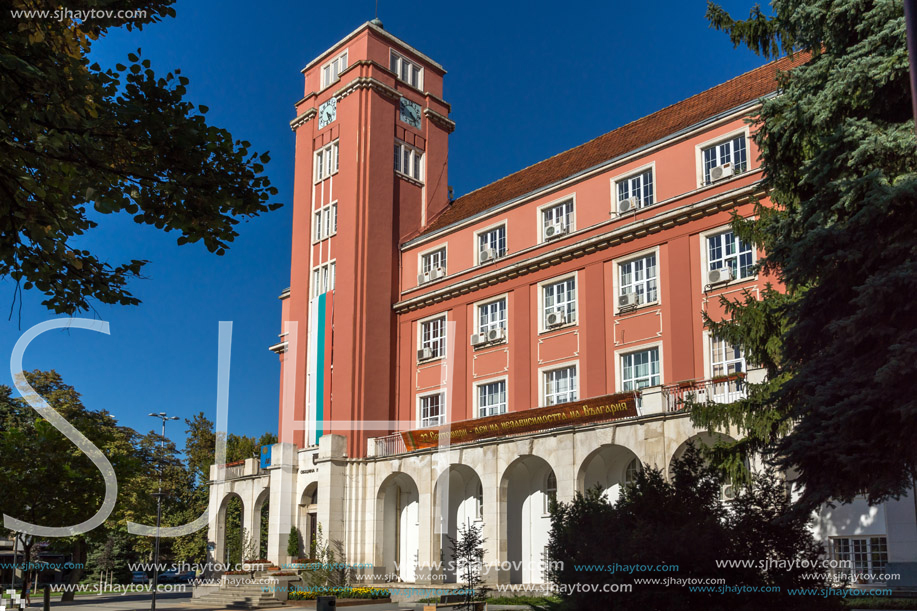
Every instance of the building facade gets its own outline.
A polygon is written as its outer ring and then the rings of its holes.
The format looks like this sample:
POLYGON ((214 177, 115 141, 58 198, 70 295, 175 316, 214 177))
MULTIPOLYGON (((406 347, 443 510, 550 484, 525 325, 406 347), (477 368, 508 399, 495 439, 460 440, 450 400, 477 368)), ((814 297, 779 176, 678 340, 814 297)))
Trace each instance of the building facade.
MULTIPOLYGON (((282 328, 273 350, 280 359, 279 439, 265 463, 212 468, 210 538, 218 561, 224 553, 225 504, 234 494, 243 498, 245 524, 255 524, 266 500, 270 509, 269 559, 285 563, 287 535, 295 525, 305 534, 304 557, 320 525, 325 538, 342 542, 348 562, 370 566, 365 572, 408 583, 455 582, 447 539, 465 522, 483 526, 489 582, 541 584, 551 498, 569 502, 577 492, 600 484, 611 498, 643 466, 668 467, 692 441, 709 444, 715 436, 694 429, 684 409, 686 399, 731 402, 764 375, 735 348, 705 330, 702 316, 723 317, 720 298, 759 292, 772 279, 755 272, 759 253, 730 230, 731 214, 750 216, 764 193, 758 153, 746 119, 776 88, 776 74, 805 60, 801 57, 773 62, 454 200, 448 182, 449 103, 443 99, 444 68, 373 22, 366 23, 304 68, 305 96, 295 106, 296 155, 290 288, 282 293, 282 328)), ((832 554, 855 561, 858 572, 913 574, 917 556, 917 528, 913 498, 874 507, 856 503, 824 510, 815 527, 832 554)))

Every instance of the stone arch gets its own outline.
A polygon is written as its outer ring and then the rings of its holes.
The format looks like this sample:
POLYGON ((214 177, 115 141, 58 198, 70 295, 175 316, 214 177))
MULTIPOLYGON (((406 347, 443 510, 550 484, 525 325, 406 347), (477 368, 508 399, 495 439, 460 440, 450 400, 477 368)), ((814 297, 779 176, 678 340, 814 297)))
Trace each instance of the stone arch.
POLYGON ((301 496, 299 504, 298 527, 300 531, 301 539, 301 553, 306 557, 314 559, 316 554, 315 545, 318 532, 318 482, 314 481, 306 485, 301 496))
POLYGON ((637 455, 630 449, 624 446, 613 444, 607 444, 599 447, 589 454, 582 462, 577 472, 576 491, 582 493, 597 486, 602 488, 603 494, 612 504, 616 503, 625 485, 631 481, 635 470, 642 469, 643 465, 637 455))
POLYGON ((376 499, 376 556, 375 565, 382 568, 382 572, 404 582, 412 582, 416 581, 420 530, 419 491, 416 483, 412 477, 402 472, 396 472, 385 478, 379 488, 376 499))
POLYGON ((240 494, 232 491, 226 493, 220 503, 217 518, 217 534, 215 544, 215 562, 225 565, 229 560, 234 560, 236 545, 241 553, 242 542, 241 538, 243 533, 245 510, 244 500, 240 494), (234 540, 227 541, 227 535, 234 540), (232 523, 227 524, 228 518, 232 523), (229 558, 231 553, 234 558, 229 558))
POLYGON ((266 532, 266 523, 269 518, 269 508, 270 490, 267 486, 258 495, 253 503, 251 524, 247 526, 253 545, 253 552, 260 558, 266 558, 267 554, 266 543, 266 532))
MULTIPOLYGON (((700 432, 692 435, 683 441, 673 452, 667 463, 667 475, 671 480, 672 474, 672 469, 674 461, 684 455, 688 448, 689 444, 693 443, 697 447, 713 447, 719 440, 736 441, 733 437, 724 433, 718 433, 700 432)), ((722 495, 724 499, 730 499, 734 494, 733 486, 730 482, 722 485, 722 495)))
POLYGON ((524 455, 517 458, 504 470, 500 483, 500 493, 501 515, 499 537, 502 543, 500 552, 501 572, 509 567, 507 576, 509 583, 545 583, 544 571, 545 549, 548 544, 550 521, 548 510, 552 496, 556 497, 556 474, 550 464, 542 458, 532 455, 524 455), (553 493, 548 489, 553 481, 555 487, 553 493))
POLYGON ((458 539, 458 531, 461 526, 475 524, 483 526, 483 505, 485 501, 482 480, 476 471, 469 466, 461 464, 452 464, 437 477, 434 488, 433 515, 434 535, 443 563, 442 583, 457 583, 457 563, 452 553, 452 548, 449 538, 458 539))

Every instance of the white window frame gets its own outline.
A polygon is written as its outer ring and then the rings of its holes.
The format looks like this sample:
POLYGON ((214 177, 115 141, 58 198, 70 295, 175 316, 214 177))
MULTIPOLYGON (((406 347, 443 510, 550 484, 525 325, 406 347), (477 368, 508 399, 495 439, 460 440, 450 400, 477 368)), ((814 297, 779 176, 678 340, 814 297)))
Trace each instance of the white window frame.
POLYGON ((424 70, 423 66, 407 58, 402 54, 390 48, 390 60, 389 67, 390 71, 394 72, 398 80, 420 91, 423 91, 423 84, 424 70), (403 67, 407 64, 412 70, 412 77, 415 73, 417 77, 416 83, 411 79, 405 79, 403 76, 403 67), (416 74, 413 70, 416 69, 416 74))
MULTIPOLYGON (((646 300, 634 309, 639 309, 648 306, 658 305, 661 301, 661 272, 660 249, 656 246, 621 257, 613 260, 613 273, 614 311, 620 315, 621 311, 617 304, 617 299, 622 293, 622 285, 621 274, 622 266, 650 256, 655 256, 656 266, 655 284, 656 297, 653 301, 646 300)), ((627 313, 634 310, 629 310, 627 313)))
MULTIPOLYGON (((623 216, 619 211, 620 196, 619 198, 619 184, 626 181, 630 181, 649 172, 652 183, 652 201, 649 203, 645 203, 641 192, 640 203, 637 210, 650 207, 655 205, 660 201, 657 196, 656 189, 656 178, 655 161, 652 162, 615 177, 611 180, 612 201, 614 206, 612 212, 613 216, 623 216)), ((623 214, 632 214, 632 211, 623 214)))
MULTIPOLYGON (((576 401, 580 399, 580 390, 582 386, 580 375, 579 361, 575 360, 539 368, 539 392, 540 406, 547 407, 576 401), (549 403, 547 390, 549 374, 570 368, 574 372, 573 398, 559 403, 549 403)), ((560 393, 552 393, 555 395, 560 393)))
POLYGON ((508 336, 509 310, 508 295, 507 293, 489 298, 473 303, 474 311, 474 332, 479 334, 484 333, 493 328, 499 328, 499 326, 488 322, 486 330, 483 326, 481 320, 481 308, 486 307, 499 302, 504 302, 504 311, 505 315, 502 326, 508 336))
POLYGON ((492 415, 497 415, 504 414, 509 412, 508 406, 509 400, 509 387, 508 376, 500 376, 502 377, 493 378, 476 382, 473 385, 473 390, 474 418, 480 418, 492 415), (496 384, 503 383, 503 392, 504 396, 503 405, 503 411, 495 414, 481 414, 482 405, 480 399, 480 389, 485 386, 496 384))
MULTIPOLYGON (((710 380, 716 377, 732 375, 728 370, 730 364, 739 364, 739 368, 731 373, 740 373, 747 374, 747 361, 744 349, 740 349, 741 356, 737 359, 728 357, 721 361, 714 361, 714 344, 719 343, 725 344, 724 349, 731 347, 725 341, 717 338, 708 331, 704 331, 705 357, 704 362, 706 378, 710 380), (724 366, 724 371, 720 373, 715 372, 716 366, 724 366)), ((719 403, 730 403, 746 397, 745 379, 736 379, 723 382, 711 383, 706 399, 719 403)))
MULTIPOLYGON (((889 554, 888 535, 876 534, 878 535, 834 536, 829 537, 830 544, 829 555, 832 560, 843 560, 851 563, 848 568, 839 567, 832 570, 835 574, 841 576, 845 575, 851 578, 854 574, 865 573, 875 575, 888 573, 889 554), (881 568, 873 567, 872 539, 884 539, 885 566, 881 568), (853 554, 853 540, 866 541, 866 566, 858 569, 853 554), (837 545, 838 540, 848 540, 849 554, 843 558, 838 558, 837 545)), ((884 584, 884 581, 873 580, 864 583, 873 584, 884 584)))
POLYGON ((313 298, 325 293, 334 291, 335 287, 336 265, 336 259, 319 264, 312 268, 311 285, 312 285, 311 296, 313 298))
MULTIPOLYGON (((702 289, 707 288, 707 274, 710 270, 709 239, 718 236, 734 231, 730 225, 724 225, 701 233, 701 256, 702 264, 701 283, 702 289)), ((718 288, 736 283, 744 282, 757 279, 757 274, 753 273, 747 276, 739 277, 738 272, 741 269, 738 264, 739 252, 734 255, 737 261, 736 277, 728 283, 716 286, 718 288)), ((751 266, 753 270, 757 262, 757 249, 754 244, 750 244, 752 261, 751 266)))
POLYGON ((416 415, 419 428, 426 428, 440 426, 447 422, 447 416, 446 393, 442 389, 417 395, 417 402, 416 406, 417 410, 416 415), (434 423, 425 421, 430 419, 429 417, 425 420, 423 413, 424 406, 423 405, 424 400, 430 398, 439 396, 440 403, 438 421, 434 423))
POLYGON ((313 222, 313 244, 314 244, 329 238, 337 234, 337 201, 334 201, 313 211, 312 224, 313 222), (325 227, 330 223, 331 227, 325 227))
POLYGON ((498 231, 502 228, 503 232, 503 249, 502 253, 498 251, 495 254, 495 258, 486 263, 490 263, 497 259, 505 257, 508 251, 508 224, 505 220, 474 232, 474 241, 475 265, 481 265, 481 254, 484 248, 482 242, 485 236, 493 232, 498 231))
POLYGON ((400 140, 395 140, 393 153, 397 150, 399 156, 393 158, 394 171, 397 175, 419 183, 424 183, 424 173, 425 169, 424 156, 424 151, 408 144, 400 140), (404 158, 406 152, 408 156, 409 171, 406 172, 404 167, 404 158))
POLYGON ((576 194, 572 193, 538 207, 537 209, 538 221, 538 243, 543 243, 554 240, 546 240, 544 234, 546 225, 545 218, 549 211, 553 210, 569 203, 571 207, 566 229, 566 236, 576 231, 576 194))
MULTIPOLYGON (((538 283, 538 301, 539 333, 543 333, 553 331, 559 329, 577 325, 579 318, 579 297, 580 283, 578 277, 578 271, 548 279, 538 283), (545 289, 548 285, 552 285, 567 281, 572 278, 574 283, 573 318, 569 319, 562 325, 550 327, 546 325, 546 318, 548 313, 545 304, 545 289)), ((556 304, 551 310, 557 309, 556 304)))
POLYGON ((702 188, 716 184, 720 184, 747 173, 751 168, 752 160, 750 146, 750 129, 746 126, 722 134, 695 145, 695 158, 697 177, 697 184, 698 188, 702 188), (733 177, 712 183, 707 183, 706 172, 704 162, 704 151, 710 148, 732 140, 741 136, 745 137, 745 146, 746 154, 745 169, 733 175, 733 177))
POLYGON ((654 343, 631 347, 619 350, 615 352, 617 378, 616 382, 619 392, 636 392, 642 389, 638 388, 625 390, 624 368, 625 370, 624 358, 636 354, 656 350, 658 361, 658 384, 652 384, 641 388, 651 388, 664 385, 663 368, 663 354, 661 341, 654 343))
POLYGON ((433 355, 430 359, 417 360, 421 363, 426 363, 444 358, 448 348, 447 344, 448 330, 448 316, 446 312, 442 312, 437 314, 418 320, 417 325, 417 349, 418 353, 425 347, 429 347, 433 348, 434 343, 439 346, 439 353, 433 355), (424 339, 424 326, 442 320, 442 337, 428 341, 424 339))
POLYGON ((339 148, 339 140, 336 140, 318 149, 314 153, 314 161, 313 165, 314 173, 314 183, 318 183, 336 174, 339 170, 339 163, 340 159, 339 148))
POLYGON ((346 49, 334 57, 334 58, 323 64, 320 72, 321 78, 321 89, 324 89, 340 80, 340 74, 348 68, 348 50, 346 49))
POLYGON ((418 275, 427 271, 432 271, 436 266, 431 266, 429 270, 425 268, 427 258, 432 256, 442 251, 442 266, 446 271, 447 276, 448 274, 448 243, 441 243, 434 247, 418 253, 418 275))

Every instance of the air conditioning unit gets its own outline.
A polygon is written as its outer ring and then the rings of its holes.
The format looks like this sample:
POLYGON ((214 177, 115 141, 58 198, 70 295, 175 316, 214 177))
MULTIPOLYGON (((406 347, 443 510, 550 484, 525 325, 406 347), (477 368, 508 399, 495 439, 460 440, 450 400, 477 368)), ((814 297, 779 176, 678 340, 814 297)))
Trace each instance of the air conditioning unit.
POLYGON ((727 163, 710 168, 710 181, 715 182, 722 179, 730 177, 734 174, 734 168, 732 163, 727 163))
POLYGON ((418 274, 418 284, 424 284, 430 282, 432 278, 431 272, 423 272, 418 274))
POLYGON ((496 328, 488 330, 487 335, 487 341, 492 342, 503 341, 506 336, 505 330, 501 328, 496 328))
POLYGON ((620 214, 623 214, 637 209, 639 205, 639 199, 631 197, 633 198, 629 198, 623 199, 618 202, 618 210, 620 214))
POLYGON ((631 308, 638 306, 641 301, 639 295, 635 292, 628 292, 618 297, 618 306, 621 310, 631 308))
POLYGON ((446 271, 445 267, 437 267, 433 272, 433 279, 437 279, 442 278, 446 276, 446 271))
POLYGON ((471 345, 474 347, 480 346, 488 342, 487 335, 482 333, 483 334, 471 334, 471 345))
POLYGON ((708 284, 718 284, 728 282, 734 279, 731 268, 727 267, 723 267, 707 271, 707 278, 708 284))
POLYGON ((548 327, 552 327, 561 325, 566 322, 565 312, 562 310, 555 310, 555 311, 548 313, 545 318, 545 325, 548 327))
POLYGON ((483 264, 484 263, 489 262, 495 259, 495 250, 491 248, 484 248, 480 253, 479 258, 479 262, 483 264))
POLYGON ((419 361, 427 360, 433 358, 433 350, 429 347, 425 347, 418 350, 417 356, 419 361))
POLYGON ((545 239, 553 239, 559 237, 563 235, 567 232, 567 226, 562 222, 557 222, 546 226, 544 229, 544 235, 545 239))

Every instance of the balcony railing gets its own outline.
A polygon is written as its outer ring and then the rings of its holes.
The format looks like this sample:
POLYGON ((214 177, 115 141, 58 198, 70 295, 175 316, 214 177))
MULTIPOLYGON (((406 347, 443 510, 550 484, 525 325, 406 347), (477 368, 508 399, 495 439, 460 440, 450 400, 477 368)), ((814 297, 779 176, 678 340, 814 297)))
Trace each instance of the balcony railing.
POLYGON ((747 397, 747 386, 744 372, 705 380, 691 380, 668 385, 663 388, 666 412, 678 412, 689 408, 692 403, 730 403, 747 397))
POLYGON ((383 457, 395 455, 407 452, 402 435, 398 433, 381 437, 374 438, 375 446, 375 456, 379 457, 383 457))

